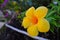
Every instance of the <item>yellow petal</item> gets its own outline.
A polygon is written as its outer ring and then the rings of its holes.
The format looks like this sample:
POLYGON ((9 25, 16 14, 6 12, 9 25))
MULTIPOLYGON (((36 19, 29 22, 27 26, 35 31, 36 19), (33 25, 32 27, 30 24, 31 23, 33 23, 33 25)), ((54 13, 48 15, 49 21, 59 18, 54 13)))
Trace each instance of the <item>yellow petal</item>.
POLYGON ((42 18, 46 16, 48 10, 49 9, 43 6, 42 6, 40 7, 39 7, 35 10, 35 14, 38 18, 42 18))
POLYGON ((23 27, 26 28, 31 24, 31 23, 28 17, 24 17, 22 24, 23 27))
POLYGON ((38 34, 38 32, 36 26, 29 26, 27 30, 28 34, 31 36, 37 36, 38 34))
POLYGON ((44 19, 39 20, 39 22, 37 26, 40 33, 41 32, 48 32, 50 28, 50 24, 49 23, 46 19, 42 18, 44 19))
POLYGON ((33 7, 29 8, 26 12, 26 16, 30 17, 34 15, 35 8, 33 7))

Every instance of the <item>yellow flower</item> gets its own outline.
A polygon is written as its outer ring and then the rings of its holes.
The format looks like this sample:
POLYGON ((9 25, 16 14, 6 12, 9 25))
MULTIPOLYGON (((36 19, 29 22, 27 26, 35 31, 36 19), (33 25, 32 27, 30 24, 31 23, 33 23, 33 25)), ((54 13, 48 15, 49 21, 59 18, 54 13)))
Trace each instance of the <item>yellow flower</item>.
POLYGON ((50 25, 48 21, 44 18, 46 15, 48 11, 48 8, 47 8, 43 6, 40 6, 42 7, 38 7, 35 11, 35 8, 33 7, 29 8, 26 12, 26 17, 23 18, 22 26, 27 29, 27 33, 28 32, 30 36, 37 36, 38 34, 38 32, 48 32, 50 28, 50 25))

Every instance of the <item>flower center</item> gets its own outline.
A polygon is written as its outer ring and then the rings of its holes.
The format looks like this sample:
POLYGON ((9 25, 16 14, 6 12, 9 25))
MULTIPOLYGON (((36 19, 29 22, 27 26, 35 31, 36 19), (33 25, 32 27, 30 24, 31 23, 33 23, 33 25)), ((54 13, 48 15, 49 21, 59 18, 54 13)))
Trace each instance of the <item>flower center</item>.
POLYGON ((36 16, 33 16, 31 20, 33 24, 37 24, 38 20, 36 16))

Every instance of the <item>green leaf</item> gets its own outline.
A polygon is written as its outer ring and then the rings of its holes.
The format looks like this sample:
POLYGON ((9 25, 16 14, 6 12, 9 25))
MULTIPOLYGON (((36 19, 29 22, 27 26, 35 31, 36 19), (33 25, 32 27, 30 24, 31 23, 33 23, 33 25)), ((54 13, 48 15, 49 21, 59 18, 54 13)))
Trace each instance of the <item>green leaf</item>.
POLYGON ((0 0, 0 4, 4 2, 4 0, 0 0))
POLYGON ((59 27, 60 29, 60 22, 59 24, 58 22, 56 27, 59 27))
POLYGON ((60 27, 60 25, 59 23, 57 27, 60 27))
POLYGON ((57 20, 53 17, 47 17, 49 18, 45 18, 50 22, 57 20))
POLYGON ((19 15, 16 17, 21 18, 21 16, 19 15))
POLYGON ((51 26, 50 29, 51 32, 54 33, 54 27, 51 26))
POLYGON ((55 9, 54 11, 50 11, 47 15, 46 17, 48 17, 52 15, 54 12, 55 14, 55 9))
POLYGON ((56 21, 52 21, 51 24, 57 26, 57 22, 56 21))

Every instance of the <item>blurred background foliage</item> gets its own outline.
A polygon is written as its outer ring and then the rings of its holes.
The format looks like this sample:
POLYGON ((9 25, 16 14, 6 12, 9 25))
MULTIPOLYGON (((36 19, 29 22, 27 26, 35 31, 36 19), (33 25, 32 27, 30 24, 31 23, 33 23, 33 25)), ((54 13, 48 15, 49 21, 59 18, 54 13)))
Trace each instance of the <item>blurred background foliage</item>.
MULTIPOLYGON (((3 8, 12 10, 17 11, 24 11, 30 7, 33 6, 37 8, 39 6, 44 6, 42 5, 46 6, 52 1, 50 0, 9 0, 5 7, 3 8)), ((0 6, 3 2, 4 4, 4 0, 0 0, 0 6)))
POLYGON ((50 31, 53 32, 54 32, 54 28, 56 27, 59 28, 60 26, 60 1, 58 0, 8 0, 8 1, 5 5, 7 6, 1 7, 1 4, 5 3, 4 2, 4 0, 0 0, 0 9, 5 10, 7 9, 12 10, 17 13, 19 13, 17 17, 17 19, 23 20, 21 19, 25 16, 25 12, 29 7, 34 6, 36 8, 40 6, 44 6, 48 7, 49 10, 48 13, 45 18, 50 22, 51 26, 51 27, 50 31))

